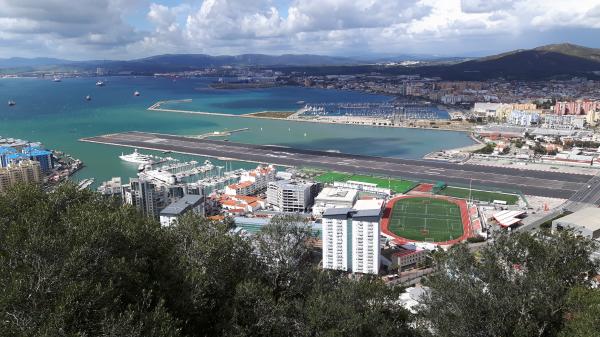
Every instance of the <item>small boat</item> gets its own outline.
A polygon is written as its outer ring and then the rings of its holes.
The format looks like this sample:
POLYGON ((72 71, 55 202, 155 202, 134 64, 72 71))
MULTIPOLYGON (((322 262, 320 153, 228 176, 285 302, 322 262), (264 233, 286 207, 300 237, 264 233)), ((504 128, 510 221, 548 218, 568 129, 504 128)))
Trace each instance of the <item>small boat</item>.
POLYGON ((97 81, 96 83, 97 84, 95 85, 100 87, 105 86, 105 82, 101 81, 97 81))
POLYGON ((8 106, 15 106, 16 104, 16 102, 12 100, 9 100, 8 102, 8 106))
POLYGON ((134 96, 140 96, 140 92, 139 91, 135 91, 134 94, 134 96))
POLYGON ((306 101, 301 100, 299 101, 298 101, 295 103, 301 105, 306 103, 304 102, 306 101))
POLYGON ((91 100, 91 96, 89 95, 88 94, 85 98, 86 101, 90 101, 91 100))
POLYGON ((82 191, 83 190, 87 188, 93 184, 95 180, 94 178, 88 178, 90 179, 85 179, 79 182, 78 187, 77 185, 78 190, 82 191))
POLYGON ((54 77, 53 80, 53 82, 60 82, 63 80, 59 77, 54 77))

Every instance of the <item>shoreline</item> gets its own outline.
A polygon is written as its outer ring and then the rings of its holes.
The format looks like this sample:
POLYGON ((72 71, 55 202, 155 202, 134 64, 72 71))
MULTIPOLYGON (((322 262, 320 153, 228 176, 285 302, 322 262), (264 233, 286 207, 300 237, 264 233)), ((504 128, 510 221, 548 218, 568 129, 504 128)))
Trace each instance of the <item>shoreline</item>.
POLYGON ((260 111, 237 115, 219 112, 196 111, 190 110, 168 109, 161 107, 161 104, 176 102, 191 102, 191 99, 186 99, 182 100, 171 100, 159 101, 146 109, 149 111, 194 114, 208 116, 233 117, 236 118, 248 118, 274 120, 310 123, 331 124, 364 127, 396 128, 409 129, 451 131, 465 133, 469 134, 471 139, 473 140, 471 129, 462 129, 442 127, 435 127, 414 126, 414 127, 403 125, 381 125, 359 124, 350 123, 332 120, 328 121, 324 120, 312 119, 286 118, 262 116, 256 115, 272 112, 290 113, 295 114, 291 111, 260 111))

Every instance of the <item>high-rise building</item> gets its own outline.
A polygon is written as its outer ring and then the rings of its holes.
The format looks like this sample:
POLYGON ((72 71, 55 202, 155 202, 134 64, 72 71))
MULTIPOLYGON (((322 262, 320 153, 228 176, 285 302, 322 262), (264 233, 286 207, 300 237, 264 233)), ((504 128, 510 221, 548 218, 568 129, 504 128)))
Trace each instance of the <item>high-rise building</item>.
POLYGON ((380 230, 379 223, 383 210, 383 200, 374 199, 372 200, 358 200, 353 208, 332 208, 325 210, 322 217, 323 268, 350 271, 358 273, 379 274, 380 240, 380 230))
POLYGON ((267 190, 267 203, 279 210, 283 212, 307 212, 314 202, 314 198, 318 191, 318 185, 314 183, 307 183, 288 180, 269 182, 267 190))
POLYGON ((139 210, 145 215, 151 217, 158 219, 160 211, 165 208, 168 202, 168 192, 164 187, 158 186, 151 182, 144 179, 136 178, 130 178, 130 184, 123 186, 122 198, 125 203, 135 206, 139 210))
POLYGON ((20 183, 28 183, 39 184, 43 182, 43 177, 39 162, 29 160, 25 160, 17 163, 12 163, 5 167, 0 168, 0 192, 4 192, 10 187, 20 183))

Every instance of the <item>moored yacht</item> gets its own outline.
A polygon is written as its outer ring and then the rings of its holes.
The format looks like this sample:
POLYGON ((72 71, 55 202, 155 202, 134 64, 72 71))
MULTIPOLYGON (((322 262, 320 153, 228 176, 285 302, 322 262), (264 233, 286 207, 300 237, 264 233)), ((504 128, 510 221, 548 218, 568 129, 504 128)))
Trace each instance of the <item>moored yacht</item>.
POLYGON ((136 148, 133 153, 125 155, 126 154, 122 154, 119 158, 124 161, 140 164, 152 164, 154 161, 152 156, 139 153, 136 148))

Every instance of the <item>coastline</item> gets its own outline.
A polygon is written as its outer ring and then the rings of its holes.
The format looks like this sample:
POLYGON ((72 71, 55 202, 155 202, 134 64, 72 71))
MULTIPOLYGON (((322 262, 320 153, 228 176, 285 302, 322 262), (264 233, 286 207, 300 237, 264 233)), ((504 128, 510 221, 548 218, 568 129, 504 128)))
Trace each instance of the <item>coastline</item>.
POLYGON ((274 113, 290 113, 295 116, 295 113, 291 111, 259 111, 240 115, 218 112, 197 111, 189 110, 170 109, 162 108, 160 104, 179 102, 191 102, 191 99, 185 99, 181 100, 171 100, 159 101, 146 109, 149 111, 153 111, 175 113, 195 114, 209 116, 214 116, 240 118, 248 118, 299 122, 310 123, 331 124, 364 127, 398 128, 407 129, 437 130, 442 131, 451 131, 465 133, 469 133, 471 139, 475 141, 471 133, 473 129, 467 128, 450 128, 441 126, 437 127, 425 126, 391 125, 388 124, 384 125, 362 124, 331 120, 309 119, 272 117, 268 116, 260 116, 260 114, 274 113))

